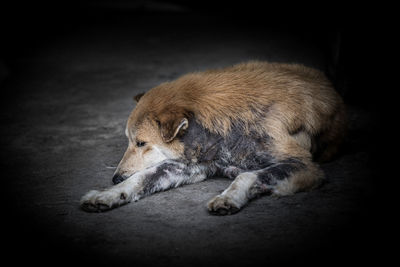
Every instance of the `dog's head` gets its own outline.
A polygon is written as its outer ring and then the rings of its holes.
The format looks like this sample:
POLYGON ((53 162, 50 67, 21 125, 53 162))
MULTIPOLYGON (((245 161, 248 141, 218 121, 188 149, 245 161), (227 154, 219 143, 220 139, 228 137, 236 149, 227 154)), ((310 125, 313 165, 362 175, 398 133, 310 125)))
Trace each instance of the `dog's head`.
POLYGON ((154 98, 154 94, 140 94, 134 97, 138 104, 131 114, 127 122, 125 133, 129 141, 128 147, 114 174, 113 183, 116 184, 121 182, 137 172, 167 159, 176 159, 182 156, 183 152, 183 144, 176 138, 183 135, 188 126, 188 119, 190 114, 183 109, 173 105, 168 104, 158 97, 154 98))

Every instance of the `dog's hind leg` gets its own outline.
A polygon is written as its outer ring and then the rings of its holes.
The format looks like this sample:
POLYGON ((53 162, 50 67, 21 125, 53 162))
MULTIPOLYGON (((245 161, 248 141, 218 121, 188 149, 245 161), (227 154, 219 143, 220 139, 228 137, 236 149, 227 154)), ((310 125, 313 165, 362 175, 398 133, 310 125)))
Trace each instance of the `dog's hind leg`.
POLYGON ((237 212, 250 200, 262 194, 287 195, 300 191, 310 189, 316 186, 323 175, 320 169, 310 161, 293 158, 288 158, 265 168, 260 170, 251 171, 240 173, 227 189, 217 196, 210 200, 207 206, 209 211, 213 214, 222 215, 232 214, 237 212))
POLYGON ((167 160, 155 166, 136 173, 124 181, 114 186, 102 191, 92 190, 82 197, 81 202, 81 208, 86 211, 93 212, 98 212, 108 210, 139 199, 156 192, 179 186, 180 185, 193 183, 201 181, 205 179, 213 174, 208 166, 198 165, 188 165, 179 161, 167 160))

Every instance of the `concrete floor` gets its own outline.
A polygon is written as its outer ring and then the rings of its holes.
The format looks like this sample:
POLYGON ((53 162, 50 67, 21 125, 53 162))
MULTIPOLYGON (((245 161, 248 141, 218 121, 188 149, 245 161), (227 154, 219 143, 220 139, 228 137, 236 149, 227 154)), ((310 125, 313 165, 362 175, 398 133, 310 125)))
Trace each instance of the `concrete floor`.
POLYGON ((8 96, 2 99, 1 128, 1 164, 4 171, 3 203, 6 213, 6 254, 16 251, 24 251, 24 257, 11 257, 15 264, 24 261, 52 264, 54 258, 65 263, 106 263, 166 266, 217 265, 228 263, 249 264, 257 262, 267 265, 288 263, 329 264, 366 262, 372 260, 371 221, 368 213, 373 201, 372 172, 370 159, 373 113, 364 108, 349 105, 350 131, 344 150, 337 159, 322 166, 328 180, 320 189, 283 198, 264 197, 251 202, 244 210, 232 216, 218 217, 210 215, 206 209, 206 202, 229 185, 230 180, 217 178, 160 193, 108 212, 95 214, 86 213, 79 209, 79 198, 89 190, 110 187, 114 167, 118 164, 127 144, 124 134, 125 122, 134 105, 133 96, 165 81, 176 78, 188 72, 228 65, 252 59, 300 63, 319 68, 325 67, 323 54, 313 42, 300 34, 296 35, 265 29, 234 28, 227 24, 213 25, 194 20, 187 26, 189 19, 182 22, 178 19, 163 22, 162 17, 142 17, 127 25, 123 23, 82 27, 78 30, 41 42, 26 53, 16 58, 14 62, 19 67, 3 85, 2 91, 8 96))

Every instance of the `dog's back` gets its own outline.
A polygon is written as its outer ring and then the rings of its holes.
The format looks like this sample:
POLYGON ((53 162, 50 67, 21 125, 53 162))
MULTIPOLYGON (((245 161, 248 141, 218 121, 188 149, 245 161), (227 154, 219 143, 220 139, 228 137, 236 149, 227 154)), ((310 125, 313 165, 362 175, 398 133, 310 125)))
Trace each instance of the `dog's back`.
POLYGON ((225 136, 229 134, 233 125, 240 126, 245 134, 254 131, 262 134, 267 134, 278 140, 284 137, 283 132, 289 133, 299 144, 312 152, 321 160, 327 160, 333 155, 344 136, 345 120, 344 105, 340 97, 335 91, 329 81, 322 72, 301 65, 258 62, 249 62, 226 68, 188 74, 174 81, 165 83, 149 91, 140 102, 137 108, 144 108, 143 114, 165 114, 167 109, 169 114, 192 113, 198 122, 211 132, 225 136))

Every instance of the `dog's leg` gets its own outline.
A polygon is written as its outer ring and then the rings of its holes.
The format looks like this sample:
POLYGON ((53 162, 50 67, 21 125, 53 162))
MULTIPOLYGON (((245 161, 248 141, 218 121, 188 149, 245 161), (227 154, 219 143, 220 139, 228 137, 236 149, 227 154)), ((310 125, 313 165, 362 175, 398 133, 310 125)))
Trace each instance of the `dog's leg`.
POLYGON ((108 210, 139 199, 155 192, 164 190, 184 184, 188 184, 202 181, 212 174, 207 166, 199 165, 191 165, 189 166, 181 162, 167 160, 155 166, 136 173, 124 181, 114 186, 102 191, 92 190, 82 197, 81 202, 82 209, 93 212, 108 210))
POLYGON ((245 205, 251 197, 250 194, 250 189, 257 183, 258 177, 255 172, 243 172, 237 176, 230 186, 219 195, 210 200, 207 205, 208 209, 212 214, 221 215, 233 214, 239 211, 241 207, 245 205))
POLYGON ((316 165, 306 160, 303 161, 299 159, 291 158, 279 162, 260 170, 246 172, 240 173, 227 189, 220 194, 208 202, 208 209, 212 214, 223 215, 232 214, 237 212, 250 200, 262 194, 271 193, 275 195, 287 195, 292 194, 298 191, 309 189, 317 185, 319 180, 323 177, 322 173, 316 165))

